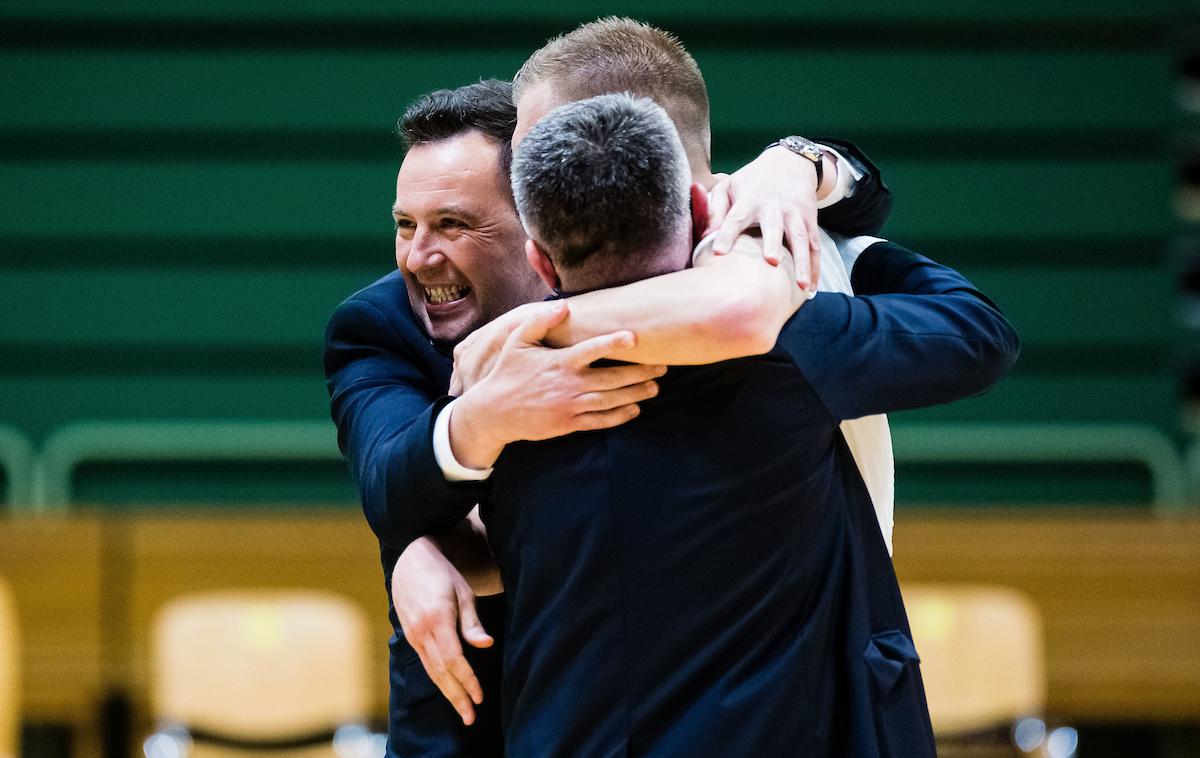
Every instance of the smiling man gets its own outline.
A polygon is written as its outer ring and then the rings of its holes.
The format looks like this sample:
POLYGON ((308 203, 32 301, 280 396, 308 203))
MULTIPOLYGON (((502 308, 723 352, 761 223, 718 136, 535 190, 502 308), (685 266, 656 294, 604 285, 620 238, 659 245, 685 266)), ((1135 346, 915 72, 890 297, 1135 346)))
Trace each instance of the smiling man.
POLYGON ((480 324, 503 315, 519 305, 543 298, 548 290, 529 267, 506 261, 502 251, 520 250, 526 235, 512 212, 511 201, 498 179, 505 171, 496 143, 507 130, 499 124, 494 135, 476 129, 453 140, 434 140, 419 122, 407 133, 414 142, 397 176, 394 212, 397 235, 398 263, 405 273, 409 303, 432 340, 455 344, 480 324))

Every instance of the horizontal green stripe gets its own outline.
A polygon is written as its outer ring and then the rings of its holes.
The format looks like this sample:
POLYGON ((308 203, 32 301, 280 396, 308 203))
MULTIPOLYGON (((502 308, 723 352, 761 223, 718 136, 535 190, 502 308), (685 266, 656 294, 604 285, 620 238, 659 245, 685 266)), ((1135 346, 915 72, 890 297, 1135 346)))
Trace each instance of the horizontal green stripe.
MULTIPOLYGON (((203 16, 181 13, 141 19, 122 2, 115 13, 84 18, 50 12, 18 14, 8 5, 0 17, 0 27, 9 45, 121 47, 265 48, 269 47, 326 49, 332 47, 389 48, 401 44, 460 48, 518 41, 530 52, 549 37, 601 16, 622 12, 605 3, 590 11, 570 3, 540 13, 535 9, 497 8, 498 12, 475 12, 459 3, 452 11, 436 14, 393 5, 391 13, 354 16, 354 11, 314 18, 247 12, 203 16)), ((899 9, 871 13, 845 6, 822 13, 791 2, 717 8, 718 3, 690 4, 687 12, 638 4, 626 8, 626 13, 672 30, 690 45, 713 41, 738 46, 788 47, 800 42, 811 47, 837 47, 849 40, 867 39, 888 47, 937 46, 962 49, 986 47, 1143 47, 1164 42, 1165 32, 1189 14, 1168 0, 1162 5, 1133 9, 1037 8, 1060 3, 1026 4, 1026 10, 964 12, 961 2, 936 13, 899 9)))
MULTIPOLYGON (((925 49, 898 52, 866 35, 865 46, 822 50, 792 42, 779 49, 764 48, 753 39, 744 47, 693 46, 710 92, 712 124, 716 133, 749 129, 777 132, 919 133, 924 132, 1073 132, 1086 141, 1092 129, 1143 133, 1171 128, 1176 122, 1176 54, 1170 49, 1121 51, 1078 49, 1039 51, 971 49, 954 52, 925 49)), ((123 130, 206 132, 360 132, 384 137, 411 100, 432 89, 460 86, 483 77, 512 77, 532 48, 503 42, 500 46, 465 51, 442 46, 419 50, 394 42, 381 50, 294 51, 274 49, 203 51, 171 50, 6 50, 0 45, 0 92, 7 106, 0 113, 0 129, 51 129, 60 133, 123 130)))
MULTIPOLYGON (((109 236, 63 236, 48 232, 45 236, 0 237, 0 268, 7 272, 89 268, 114 270, 151 267, 163 270, 220 267, 227 271, 288 270, 303 272, 315 269, 341 271, 369 282, 395 268, 391 229, 386 227, 371 235, 339 237, 292 237, 262 238, 211 236, 179 237, 109 236)), ((1192 254, 1183 249, 1177 253, 1165 237, 1097 236, 1085 235, 1063 238, 1043 238, 1018 235, 1003 239, 969 234, 958 239, 908 235, 895 241, 951 266, 1044 270, 1081 268, 1135 271, 1164 267, 1163 272, 1173 271, 1177 256, 1184 261, 1192 254)))
MULTIPOLYGON (((11 189, 0 195, 0 237, 67 236, 243 237, 265 239, 285 236, 354 237, 388 232, 397 161, 346 161, 337 163, 208 161, 195 159, 173 163, 44 161, 0 164, 0 185, 11 189)), ((887 232, 898 238, 1135 237, 1165 236, 1179 226, 1171 206, 1175 166, 1164 160, 1060 160, 1048 155, 1042 160, 1008 161, 966 160, 888 160, 885 174, 898 199, 887 232)))
POLYGON ((896 20, 901 19, 977 19, 981 20, 1130 19, 1179 14, 1195 8, 1184 0, 1147 0, 1135 4, 1119 0, 1060 0, 1044 3, 1031 3, 1026 0, 995 0, 989 3, 970 4, 955 0, 927 0, 921 3, 900 4, 885 0, 866 0, 849 4, 841 0, 811 0, 800 6, 790 0, 766 0, 750 5, 734 5, 714 0, 682 2, 676 0, 579 0, 571 3, 519 2, 512 0, 461 0, 452 7, 427 3, 397 4, 392 0, 359 0, 353 4, 338 0, 310 0, 302 4, 286 0, 261 0, 250 5, 236 0, 210 0, 206 3, 185 4, 167 0, 128 0, 115 4, 98 0, 64 0, 51 4, 36 0, 10 0, 4 6, 4 17, 203 19, 212 18, 279 20, 284 19, 328 20, 342 18, 377 20, 404 18, 415 24, 456 17, 493 21, 531 17, 556 21, 577 16, 624 15, 648 15, 728 21, 760 15, 763 19, 795 20, 833 18, 896 20))
MULTIPOLYGON (((246 129, 242 131, 222 129, 124 129, 76 130, 20 128, 0 131, 0 161, 98 161, 173 162, 185 158, 262 162, 302 160, 319 163, 352 160, 399 161, 404 153, 400 142, 389 129, 299 130, 246 129)), ((961 130, 948 132, 941 128, 919 130, 842 128, 819 119, 801 128, 776 118, 777 124, 716 131, 712 136, 712 153, 728 165, 728 155, 752 157, 758 149, 793 131, 853 140, 886 169, 888 160, 920 158, 929 161, 973 159, 1026 160, 1049 154, 1059 159, 1158 159, 1181 161, 1190 155, 1190 144, 1167 131, 1098 127, 1083 134, 1073 129, 1045 130, 961 130)))

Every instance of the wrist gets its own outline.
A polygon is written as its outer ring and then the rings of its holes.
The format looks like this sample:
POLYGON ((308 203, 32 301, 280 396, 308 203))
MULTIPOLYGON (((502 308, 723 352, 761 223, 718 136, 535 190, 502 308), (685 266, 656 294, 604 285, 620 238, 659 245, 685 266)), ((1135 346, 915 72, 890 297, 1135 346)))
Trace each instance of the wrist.
POLYGON ((512 441, 497 433, 487 414, 488 403, 483 402, 483 382, 465 393, 457 400, 449 421, 449 434, 451 450, 455 459, 464 467, 481 470, 491 468, 507 443, 512 441))
POLYGON ((811 165, 815 173, 815 179, 816 193, 819 200, 822 196, 822 188, 824 188, 824 195, 828 194, 832 186, 828 181, 831 173, 835 179, 837 175, 828 169, 836 170, 836 163, 826 163, 830 157, 829 152, 822 146, 806 138, 793 135, 781 139, 768 146, 767 150, 777 147, 792 153, 811 165))

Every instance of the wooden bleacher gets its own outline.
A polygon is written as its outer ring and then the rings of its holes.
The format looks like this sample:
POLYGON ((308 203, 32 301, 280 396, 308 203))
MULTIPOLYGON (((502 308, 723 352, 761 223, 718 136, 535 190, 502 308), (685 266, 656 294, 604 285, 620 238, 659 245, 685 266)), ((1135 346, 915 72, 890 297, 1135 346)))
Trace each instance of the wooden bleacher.
MULTIPOLYGON (((99 705, 105 693, 122 692, 133 705, 139 735, 150 729, 147 700, 150 621, 165 602, 184 593, 232 588, 313 588, 345 595, 363 608, 371 622, 376 715, 382 721, 386 694, 386 606, 376 544, 360 515, 337 510, 298 516, 282 512, 235 514, 191 509, 174 517, 144 511, 77 515, 68 519, 11 519, 0 521, 0 543, 17 549, 0 551, 0 573, 12 586, 24 641, 24 710, 27 721, 68 723, 80 733, 81 745, 95 744, 99 705)), ((902 582, 1010 585, 1028 594, 1045 620, 1049 714, 1069 722, 1186 722, 1200 719, 1200 548, 1200 518, 1167 519, 1089 510, 965 512, 948 509, 904 509, 897 515, 895 564, 902 582)))

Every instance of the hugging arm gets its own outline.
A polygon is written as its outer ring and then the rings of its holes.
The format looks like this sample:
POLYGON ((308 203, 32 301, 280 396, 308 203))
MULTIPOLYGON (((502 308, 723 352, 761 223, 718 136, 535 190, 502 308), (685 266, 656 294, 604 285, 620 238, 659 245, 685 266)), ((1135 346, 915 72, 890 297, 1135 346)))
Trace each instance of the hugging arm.
POLYGON ((448 482, 437 463, 432 444, 434 419, 448 400, 429 367, 429 346, 415 326, 394 319, 369 300, 352 298, 344 302, 332 316, 327 330, 324 359, 333 419, 337 427, 339 446, 347 459, 360 492, 367 521, 381 542, 401 551, 419 536, 449 530, 461 522, 487 491, 486 482, 448 482))
POLYGON ((800 368, 811 387, 836 420, 945 403, 983 393, 1007 373, 1020 353, 1017 333, 992 302, 955 271, 892 243, 878 242, 865 250, 855 264, 851 279, 856 296, 820 292, 783 327, 778 344, 800 368))

